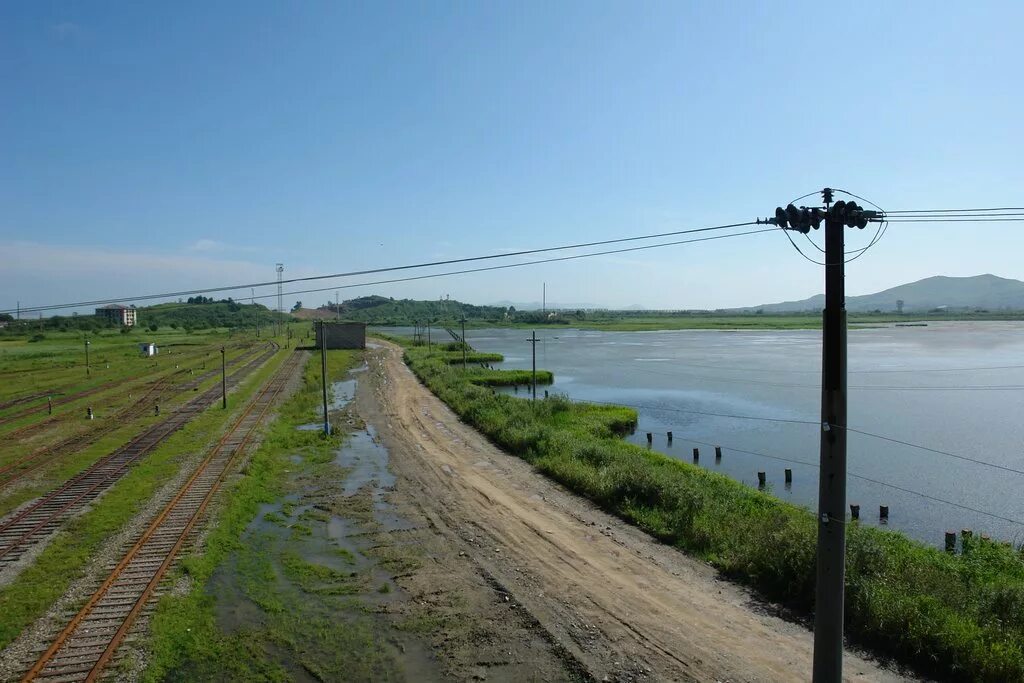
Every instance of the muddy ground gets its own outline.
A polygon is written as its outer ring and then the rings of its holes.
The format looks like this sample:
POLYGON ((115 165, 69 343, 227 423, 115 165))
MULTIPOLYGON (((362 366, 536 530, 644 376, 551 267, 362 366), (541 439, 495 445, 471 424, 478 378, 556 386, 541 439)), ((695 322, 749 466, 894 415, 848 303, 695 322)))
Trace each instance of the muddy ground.
MULTIPOLYGON (((361 377, 353 406, 388 450, 394 481, 386 500, 411 527, 389 533, 394 543, 417 548, 421 566, 394 579, 409 599, 391 603, 386 609, 424 621, 421 636, 434 652, 443 676, 461 680, 734 681, 809 681, 813 636, 805 627, 775 616, 776 610, 758 602, 744 589, 720 579, 711 567, 655 541, 543 477, 522 460, 506 455, 461 421, 414 377, 401 361, 401 350, 389 343, 367 352, 369 370, 361 377)), ((850 652, 845 663, 847 681, 898 681, 904 676, 850 652)))

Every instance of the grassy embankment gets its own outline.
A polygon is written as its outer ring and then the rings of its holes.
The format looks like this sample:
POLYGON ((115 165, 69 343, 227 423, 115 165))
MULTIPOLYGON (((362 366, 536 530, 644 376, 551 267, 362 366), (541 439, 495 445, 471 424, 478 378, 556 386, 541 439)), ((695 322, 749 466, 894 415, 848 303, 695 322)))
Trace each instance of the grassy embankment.
MULTIPOLYGON (((152 681, 181 678, 212 680, 287 680, 292 666, 323 680, 386 680, 398 677, 386 641, 378 635, 359 593, 390 594, 390 584, 372 584, 372 570, 361 568, 350 551, 324 542, 326 520, 339 512, 336 506, 345 474, 332 460, 345 436, 324 437, 319 431, 296 430, 297 426, 315 420, 320 400, 320 362, 316 357, 306 368, 303 387, 285 403, 262 443, 244 469, 244 475, 225 489, 222 505, 214 512, 214 527, 200 551, 184 559, 178 573, 194 580, 191 592, 163 598, 151 623, 150 656, 144 679, 152 681), (250 604, 258 616, 227 625, 218 619, 216 595, 230 601, 229 610, 247 613, 250 604), (270 511, 257 520, 261 504, 273 504, 270 511)), ((338 379, 362 357, 360 352, 332 351, 328 355, 328 376, 338 379)), ((367 498, 363 515, 372 518, 372 502, 367 498)))
MULTIPOLYGON (((665 542, 703 558, 729 576, 754 587, 767 597, 807 614, 812 612, 815 576, 816 521, 811 513, 720 475, 625 442, 617 437, 629 409, 596 410, 555 396, 536 405, 508 395, 497 395, 471 381, 472 376, 435 359, 422 347, 406 347, 406 362, 426 385, 464 419, 505 450, 529 461, 541 472, 665 542)), ((849 638, 937 676, 959 680, 1003 681, 1024 679, 1024 551, 982 540, 967 543, 963 554, 947 554, 898 534, 852 523, 848 529, 846 625, 849 638)))
MULTIPOLYGON (((29 567, 24 570, 10 583, 0 588, 0 613, 5 616, 0 622, 0 648, 5 647, 25 628, 44 613, 86 569, 94 554, 145 506, 155 492, 181 468, 184 456, 204 450, 216 436, 230 417, 276 369, 286 356, 285 352, 279 354, 241 383, 229 397, 229 415, 215 404, 166 441, 125 475, 85 513, 67 522, 65 529, 56 536, 29 567)), ((89 596, 82 596, 81 603, 89 596)))

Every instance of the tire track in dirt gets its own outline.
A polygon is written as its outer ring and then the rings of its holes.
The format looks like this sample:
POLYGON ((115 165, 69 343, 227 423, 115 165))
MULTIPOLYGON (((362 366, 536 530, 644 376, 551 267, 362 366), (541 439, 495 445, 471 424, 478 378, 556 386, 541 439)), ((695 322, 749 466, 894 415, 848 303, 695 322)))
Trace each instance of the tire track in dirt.
MULTIPOLYGON (((813 637, 805 628, 766 613, 743 588, 720 579, 711 567, 658 542, 543 477, 522 460, 503 453, 455 415, 414 377, 402 361, 399 347, 385 343, 369 355, 380 415, 370 417, 392 454, 392 466, 399 478, 396 496, 413 498, 424 511, 445 521, 437 533, 447 533, 487 573, 509 590, 560 646, 596 680, 775 681, 809 680, 813 637)), ((847 652, 844 680, 882 682, 908 679, 858 655, 847 652)))

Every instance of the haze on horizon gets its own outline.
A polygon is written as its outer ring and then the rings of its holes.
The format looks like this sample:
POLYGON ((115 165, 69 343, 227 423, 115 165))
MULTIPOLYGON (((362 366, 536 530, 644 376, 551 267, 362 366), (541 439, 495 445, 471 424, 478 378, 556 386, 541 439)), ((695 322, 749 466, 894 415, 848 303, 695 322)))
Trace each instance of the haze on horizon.
MULTIPOLYGON (((752 220, 823 184, 850 189, 888 209, 1018 205, 1024 174, 1016 154, 1022 129, 1018 34, 1024 7, 1010 1, 940 8, 925 2, 827 9, 811 2, 767 7, 696 4, 491 3, 478 5, 200 4, 153 6, 42 2, 0 8, 0 76, 6 85, 0 128, 0 308, 132 295, 273 279, 275 261, 296 277, 752 220), (841 47, 830 48, 829 27, 840 33, 841 47)), ((368 294, 426 299, 447 295, 471 303, 539 300, 546 281, 549 301, 589 302, 606 307, 721 308, 806 298, 821 291, 821 269, 800 258, 781 234, 767 235, 402 284, 341 289, 342 299, 368 294)), ((865 294, 934 275, 1024 277, 1018 224, 894 225, 883 242, 848 268, 847 293, 865 294)), ((313 306, 333 298, 333 291, 288 297, 313 306)), ((868 236, 850 234, 853 248, 868 236)))

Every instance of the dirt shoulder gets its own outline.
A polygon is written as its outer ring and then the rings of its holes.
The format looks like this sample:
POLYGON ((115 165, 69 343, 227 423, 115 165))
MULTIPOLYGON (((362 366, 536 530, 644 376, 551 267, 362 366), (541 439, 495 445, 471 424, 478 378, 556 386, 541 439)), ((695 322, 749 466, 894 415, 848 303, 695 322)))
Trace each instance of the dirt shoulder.
MULTIPOLYGON (((596 680, 759 681, 809 680, 812 651, 812 634, 802 627, 765 613, 742 588, 719 579, 712 568, 652 539, 543 477, 520 459, 505 454, 464 423, 416 379, 402 361, 399 347, 383 344, 368 354, 370 370, 358 397, 359 409, 389 449, 397 481, 391 500, 410 515, 428 520, 443 552, 431 555, 436 583, 451 586, 466 580, 470 571, 520 610, 520 624, 508 619, 510 633, 527 622, 535 624, 543 649, 562 664, 558 678, 592 678, 596 680)), ((848 652, 845 679, 852 681, 894 681, 907 679, 848 652)), ((440 645, 441 657, 470 662, 480 648, 472 642, 448 643, 440 645)), ((425 585, 401 585, 409 593, 427 595, 430 580, 421 573, 412 579, 425 585)), ((509 646, 502 671, 514 680, 516 651, 509 646)), ((554 670, 523 672, 522 678, 551 678, 554 670)), ((469 671, 462 665, 449 672, 461 678, 469 671)), ((527 651, 520 658, 527 668, 527 651)))

